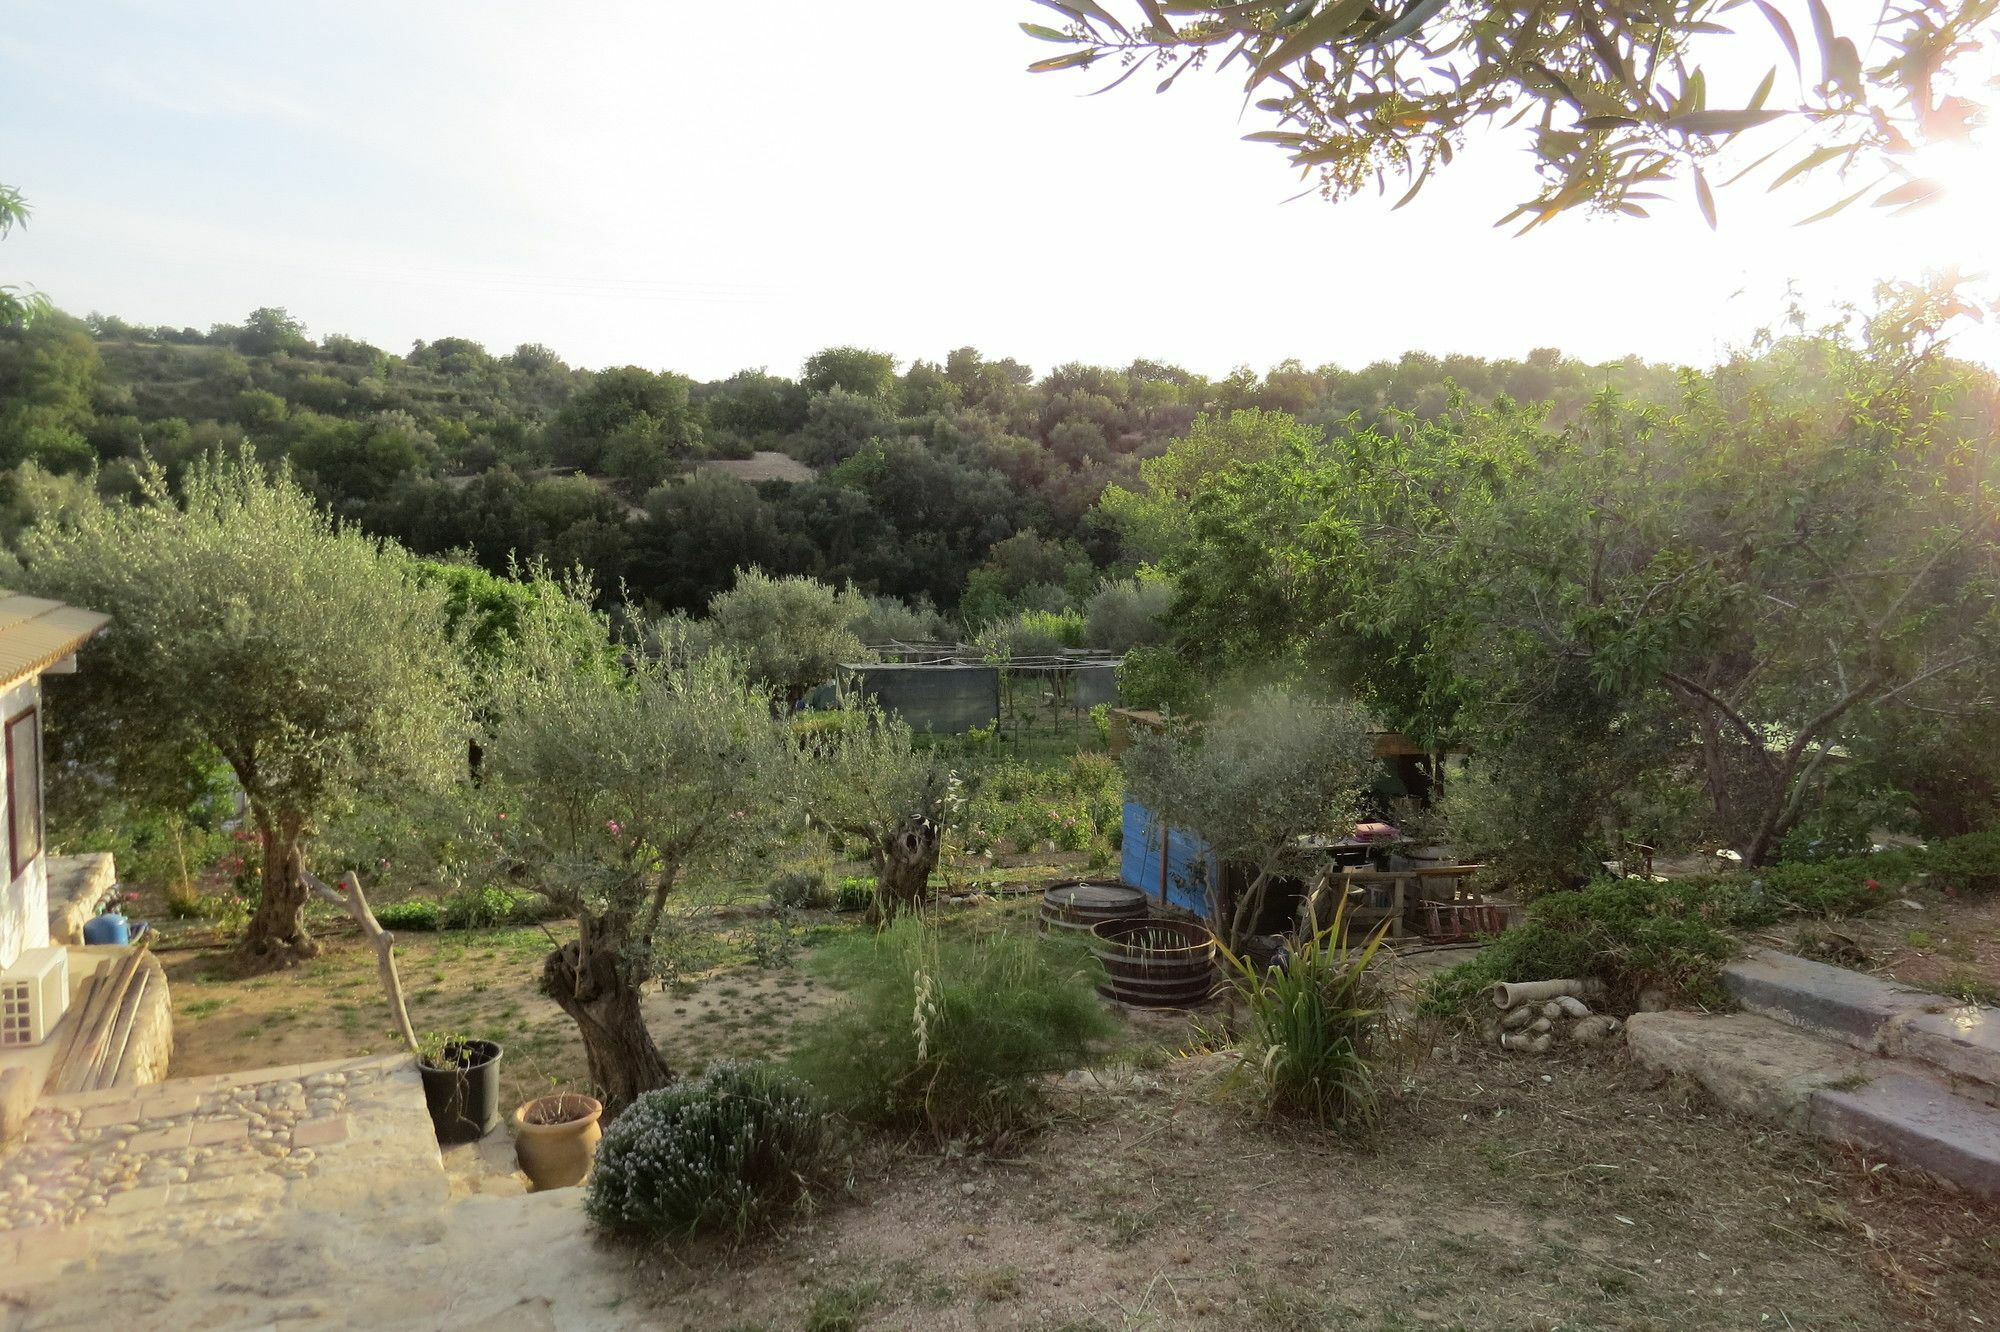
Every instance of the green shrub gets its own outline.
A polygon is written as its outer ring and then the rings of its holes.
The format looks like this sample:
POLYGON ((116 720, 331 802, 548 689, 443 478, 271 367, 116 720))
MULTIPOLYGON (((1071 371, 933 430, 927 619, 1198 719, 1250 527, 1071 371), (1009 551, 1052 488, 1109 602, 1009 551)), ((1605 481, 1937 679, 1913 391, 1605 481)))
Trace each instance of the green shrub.
POLYGON ((1237 992, 1244 1001, 1249 1025, 1244 1041, 1247 1068, 1260 1080, 1265 1107, 1271 1113, 1302 1118, 1343 1131, 1361 1130, 1375 1123, 1378 1105, 1371 1062, 1383 1015, 1379 982, 1366 971, 1387 932, 1386 922, 1357 947, 1349 941, 1344 899, 1331 924, 1300 947, 1284 968, 1268 968, 1223 949, 1237 992))
POLYGON ((384 928, 390 930, 427 932, 441 929, 441 913, 439 903, 433 899, 415 898, 407 901, 383 904, 373 909, 378 923, 384 928))
POLYGON ((872 906, 876 891, 876 879, 872 876, 849 875, 842 878, 833 893, 832 904, 834 910, 844 913, 853 913, 866 911, 872 906))
POLYGON ((386 930, 427 931, 496 928, 501 926, 531 924, 552 918, 555 910, 545 897, 496 886, 465 889, 441 899, 414 898, 373 908, 378 921, 386 930))
POLYGON ((1937 844, 1919 856, 1923 868, 1929 870, 1936 885, 1975 892, 1991 892, 2000 889, 2000 828, 1993 828, 1950 839, 1937 844))
POLYGON ((1603 880, 1577 891, 1545 895, 1530 906, 1526 921, 1492 940, 1473 960, 1437 975, 1426 986, 1424 1006, 1429 1012, 1463 1012, 1475 1009, 1482 991, 1495 982, 1591 977, 1604 981, 1618 1000, 1630 1002, 1643 989, 1658 988, 1671 998, 1717 1006, 1728 1004, 1719 982, 1720 967, 1740 950, 1736 939, 1725 930, 1752 909, 1752 900, 1734 880, 1686 880, 1665 884, 1634 880, 1603 880))
POLYGON ((485 929, 513 923, 528 909, 524 895, 500 886, 488 885, 483 887, 463 889, 446 897, 440 905, 441 929, 485 929))
POLYGON ((831 903, 832 895, 823 872, 816 869, 787 871, 773 878, 767 888, 767 897, 774 910, 784 911, 825 907, 831 903))
POLYGON ((716 1231, 740 1238, 810 1200, 814 1191, 830 1183, 846 1145, 846 1133, 814 1090, 770 1066, 725 1061, 702 1074, 641 1095, 604 1133, 584 1203, 590 1220, 613 1232, 679 1239, 716 1231))
POLYGON ((1490 983, 1591 976, 1605 980, 1629 1000, 1642 988, 1658 987, 1674 998, 1715 1005, 1727 1004, 1719 983, 1719 969, 1738 949, 1730 930, 1760 929, 1796 916, 1847 917, 1875 909, 1924 874, 1934 886, 1973 892, 2000 888, 2000 828, 1954 838, 1927 848, 1895 848, 1867 855, 1781 863, 1719 876, 1652 883, 1634 880, 1599 881, 1580 891, 1548 894, 1530 905, 1526 921, 1490 943, 1477 958, 1432 979, 1425 1000, 1430 1011, 1463 1011, 1490 983))
POLYGON ((792 1064, 850 1117, 891 1126, 926 1129, 941 1138, 992 1138, 1027 1124, 1037 1107, 1041 1076, 1077 1067, 1087 1060, 1093 1042, 1110 1035, 1116 1026, 1094 993, 1097 966, 1084 949, 1016 932, 949 938, 917 918, 904 918, 879 935, 850 939, 823 950, 821 961, 850 991, 844 1003, 802 1033, 792 1064))

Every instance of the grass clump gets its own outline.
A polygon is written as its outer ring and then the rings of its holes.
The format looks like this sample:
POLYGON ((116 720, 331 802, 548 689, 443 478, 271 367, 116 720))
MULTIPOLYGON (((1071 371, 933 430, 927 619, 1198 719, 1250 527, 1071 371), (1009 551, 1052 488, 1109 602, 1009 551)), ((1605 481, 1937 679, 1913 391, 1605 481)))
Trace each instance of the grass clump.
POLYGON ((1378 1107, 1372 1058, 1383 1015, 1379 985, 1366 969, 1379 949, 1387 928, 1386 922, 1357 946, 1349 941, 1344 899, 1330 925, 1305 942, 1282 968, 1266 968, 1225 948, 1222 952, 1246 1009, 1245 1065, 1260 1081, 1265 1107, 1269 1113, 1300 1118, 1343 1131, 1361 1131, 1376 1122, 1378 1107))
POLYGON ((925 1129, 942 1139, 995 1139, 1028 1124, 1039 1103, 1039 1078, 1085 1064, 1094 1043, 1113 1034, 1115 1024, 1094 993, 1097 966, 1084 949, 1013 931, 949 938, 919 918, 904 918, 879 935, 852 938, 824 949, 818 960, 849 993, 845 1003, 801 1032, 792 1065, 849 1117, 886 1126, 925 1129))
POLYGON ((604 1132, 585 1201, 586 1213, 597 1225, 617 1233, 675 1239, 717 1232, 739 1239, 811 1199, 814 1190, 830 1182, 848 1143, 845 1129, 813 1089, 772 1066, 724 1060, 700 1075, 642 1095, 604 1132))

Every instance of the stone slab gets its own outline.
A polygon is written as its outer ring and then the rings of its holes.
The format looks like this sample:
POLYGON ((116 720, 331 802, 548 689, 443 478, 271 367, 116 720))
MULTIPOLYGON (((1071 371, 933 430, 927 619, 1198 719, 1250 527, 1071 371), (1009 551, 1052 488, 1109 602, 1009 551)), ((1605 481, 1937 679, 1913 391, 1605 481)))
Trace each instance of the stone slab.
POLYGON ((1826 1087, 1814 1092, 1808 1121, 1815 1134, 1879 1152, 1924 1169, 1981 1197, 2000 1201, 2000 1111, 1958 1095, 1938 1081, 1911 1072, 1891 1072, 1857 1087, 1826 1087))
POLYGON ((1670 1011, 1634 1014, 1626 1023, 1627 1046, 1639 1063, 1692 1078, 1730 1109, 1752 1117, 1779 1122, 1798 1130, 1806 1130, 1811 1096, 1821 1087, 1864 1075, 1881 1061, 1797 1028, 1749 1013, 1715 1015, 1670 1011))
POLYGON ((49 907, 49 930, 52 944, 83 945, 82 926, 94 917, 116 887, 115 860, 109 852, 46 856, 47 892, 49 907))
POLYGON ((1732 996, 1749 1010, 1837 1038, 1861 1050, 1884 1052, 1888 1030, 1901 1019, 1923 1014, 1927 1009, 1954 1003, 1944 997, 1915 993, 1882 979, 1769 949, 1752 949, 1747 956, 1725 966, 1721 977, 1732 996))
POLYGON ((1905 1016, 1887 1032, 1887 1052, 1904 1059, 1928 1064, 1956 1082, 1958 1091, 1978 1098, 1990 1105, 2000 1106, 2000 1010, 1957 1004, 1942 1011, 1926 1011, 1905 1016))

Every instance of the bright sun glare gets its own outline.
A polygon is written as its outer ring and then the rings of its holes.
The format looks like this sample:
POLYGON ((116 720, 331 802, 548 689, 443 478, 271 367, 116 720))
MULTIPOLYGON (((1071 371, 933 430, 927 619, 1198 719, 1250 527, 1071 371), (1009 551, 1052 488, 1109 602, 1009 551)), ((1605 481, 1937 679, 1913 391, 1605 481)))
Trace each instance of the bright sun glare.
POLYGON ((1917 256, 1927 268, 1957 267, 1965 277, 1990 281, 2000 276, 2000 141, 1989 135, 1978 141, 1933 144, 1921 148, 1903 160, 1913 178, 1937 181, 1942 190, 1933 201, 1905 215, 1913 244, 1921 250, 1917 256))

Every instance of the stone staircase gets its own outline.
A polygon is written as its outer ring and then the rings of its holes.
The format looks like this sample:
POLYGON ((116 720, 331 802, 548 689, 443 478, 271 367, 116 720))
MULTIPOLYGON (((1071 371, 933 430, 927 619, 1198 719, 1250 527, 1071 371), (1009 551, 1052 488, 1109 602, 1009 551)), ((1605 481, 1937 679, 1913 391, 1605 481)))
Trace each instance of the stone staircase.
POLYGON ((1732 1109, 1922 1168, 1979 1196, 2000 1200, 2000 1011, 1967 1005, 1945 996, 1913 991, 1894 982, 1760 948, 1724 969, 1724 983, 1745 1011, 1721 1015, 1672 1012, 1634 1015, 1627 1027, 1629 1048, 1641 1063, 1692 1077, 1732 1109))

